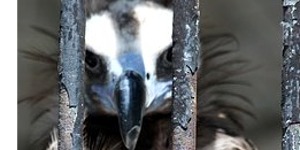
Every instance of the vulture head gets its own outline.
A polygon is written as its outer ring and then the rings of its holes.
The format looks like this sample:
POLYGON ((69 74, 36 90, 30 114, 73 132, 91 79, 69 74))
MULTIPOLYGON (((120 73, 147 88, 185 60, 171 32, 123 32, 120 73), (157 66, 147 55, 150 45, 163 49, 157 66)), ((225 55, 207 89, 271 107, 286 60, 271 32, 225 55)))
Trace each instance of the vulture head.
POLYGON ((152 1, 121 1, 106 1, 99 5, 95 2, 91 1, 87 11, 86 30, 85 36, 86 46, 86 56, 85 60, 86 66, 86 85, 85 83, 86 95, 85 100, 89 115, 96 116, 101 120, 101 116, 110 116, 112 119, 117 118, 118 129, 123 142, 127 149, 135 149, 138 140, 142 130, 144 117, 155 114, 168 114, 170 111, 172 84, 172 26, 173 12, 168 6, 168 2, 160 3, 152 1))
MULTIPOLYGON (((172 86, 172 35, 173 13, 170 0, 86 0, 86 29, 85 38, 86 48, 85 67, 86 71, 85 82, 85 102, 87 110, 87 114, 84 124, 85 148, 93 150, 164 150, 170 149, 170 143, 172 86)), ((206 30, 201 29, 203 34, 201 38, 202 47, 201 66, 198 73, 197 98, 197 149, 208 150, 256 150, 255 146, 242 135, 243 126, 241 115, 247 114, 251 116, 250 108, 251 103, 248 97, 229 88, 221 88, 227 86, 248 86, 248 84, 234 78, 249 71, 249 62, 237 55, 235 38, 229 34, 207 34, 206 30), (246 104, 241 106, 239 102, 246 104)))

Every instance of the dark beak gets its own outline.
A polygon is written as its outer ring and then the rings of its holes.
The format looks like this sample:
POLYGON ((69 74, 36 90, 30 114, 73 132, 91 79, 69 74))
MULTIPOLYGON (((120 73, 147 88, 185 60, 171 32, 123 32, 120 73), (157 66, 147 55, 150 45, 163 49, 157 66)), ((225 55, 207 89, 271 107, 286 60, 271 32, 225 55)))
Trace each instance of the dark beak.
POLYGON ((145 84, 142 76, 137 73, 133 71, 126 71, 119 79, 116 84, 115 91, 115 95, 118 111, 118 117, 119 121, 120 131, 125 147, 130 150, 134 150, 137 143, 138 139, 141 129, 145 103, 145 84))

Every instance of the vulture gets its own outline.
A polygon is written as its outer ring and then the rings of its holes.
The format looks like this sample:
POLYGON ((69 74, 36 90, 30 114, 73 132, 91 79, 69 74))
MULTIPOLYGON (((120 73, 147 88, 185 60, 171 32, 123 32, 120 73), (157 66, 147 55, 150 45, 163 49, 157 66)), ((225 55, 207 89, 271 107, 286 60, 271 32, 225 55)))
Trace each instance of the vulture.
MULTIPOLYGON (((171 0, 85 0, 86 17, 85 44, 86 53, 85 60, 85 91, 84 100, 86 108, 86 117, 84 121, 84 148, 90 150, 165 150, 170 149, 171 117, 172 87, 172 37, 173 13, 171 0)), ((247 65, 248 61, 238 56, 238 42, 233 35, 226 33, 222 34, 201 34, 201 43, 202 47, 201 64, 198 74, 197 139, 197 150, 253 150, 257 149, 253 143, 243 135, 243 116, 254 116, 251 111, 251 100, 239 93, 230 90, 230 86, 250 86, 246 83, 234 80, 235 76, 251 71, 247 65), (217 87, 231 85, 224 89, 217 87), (227 59, 230 54, 235 59, 227 59), (240 106, 236 101, 245 104, 240 106)), ((58 81, 56 65, 58 59, 58 31, 53 33, 45 23, 43 28, 32 23, 30 27, 30 32, 39 33, 48 40, 40 42, 19 37, 19 46, 30 44, 29 49, 19 48, 19 72, 18 76, 19 84, 18 108, 19 112, 18 126, 19 136, 18 149, 42 150, 46 149, 51 150, 57 149, 57 141, 56 128, 58 120, 58 81), (47 41, 57 41, 52 51, 41 51, 37 47, 47 45, 47 41), (30 76, 24 72, 31 72, 30 76), (42 70, 39 66, 44 66, 42 70), (39 80, 44 78, 48 80, 39 80)), ((57 3, 52 11, 60 11, 57 3)))

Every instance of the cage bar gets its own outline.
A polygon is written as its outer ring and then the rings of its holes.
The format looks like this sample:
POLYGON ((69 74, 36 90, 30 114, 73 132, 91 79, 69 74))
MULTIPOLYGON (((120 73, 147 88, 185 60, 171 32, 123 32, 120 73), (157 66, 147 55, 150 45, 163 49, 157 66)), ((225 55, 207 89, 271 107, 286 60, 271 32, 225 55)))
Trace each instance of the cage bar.
POLYGON ((84 0, 61 0, 60 40, 60 52, 58 68, 59 74, 60 99, 59 100, 59 110, 58 139, 59 137, 58 148, 60 150, 79 150, 83 149, 82 129, 82 125, 84 117, 83 93, 84 57, 85 53, 84 49, 85 21, 84 0))
POLYGON ((199 4, 199 0, 173 0, 174 19, 173 24, 173 55, 172 59, 173 63, 173 90, 172 119, 172 130, 171 145, 173 150, 196 150, 196 136, 197 110, 197 104, 196 89, 197 85, 196 81, 196 73, 199 63, 200 46, 199 35, 199 21, 200 17, 199 4))
POLYGON ((282 24, 283 28, 283 57, 282 80, 282 124, 283 128, 282 147, 283 150, 300 150, 300 21, 300 5, 299 0, 283 0, 283 14, 284 16, 282 24))

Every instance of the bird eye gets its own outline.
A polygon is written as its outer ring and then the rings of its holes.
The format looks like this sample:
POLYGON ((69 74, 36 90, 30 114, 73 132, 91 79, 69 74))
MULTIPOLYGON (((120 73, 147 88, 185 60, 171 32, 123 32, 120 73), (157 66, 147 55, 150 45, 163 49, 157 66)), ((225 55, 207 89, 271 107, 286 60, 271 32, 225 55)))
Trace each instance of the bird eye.
POLYGON ((168 47, 165 51, 164 51, 162 55, 163 55, 163 57, 166 62, 171 64, 172 62, 172 56, 173 46, 168 47))
POLYGON ((107 73, 107 69, 104 61, 102 57, 98 55, 94 54, 94 53, 87 49, 86 52, 85 61, 86 71, 90 77, 95 77, 99 78, 99 77, 104 75, 107 73))
POLYGON ((90 51, 88 50, 86 50, 86 58, 85 56, 86 67, 91 70, 94 70, 98 68, 100 64, 100 60, 99 57, 90 51))
POLYGON ((167 48, 167 49, 163 51, 159 57, 157 58, 156 67, 156 72, 157 78, 161 79, 162 80, 169 80, 172 76, 172 52, 173 47, 172 45, 167 48))

